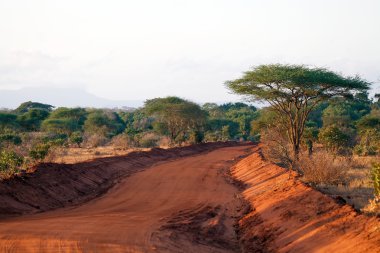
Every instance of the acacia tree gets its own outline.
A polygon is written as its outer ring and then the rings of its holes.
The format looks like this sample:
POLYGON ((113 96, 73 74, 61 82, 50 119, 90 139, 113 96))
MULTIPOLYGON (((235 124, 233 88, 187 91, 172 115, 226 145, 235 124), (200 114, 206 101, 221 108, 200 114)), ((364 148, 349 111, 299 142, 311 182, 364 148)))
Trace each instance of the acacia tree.
POLYGON ((292 145, 294 159, 298 159, 299 150, 307 118, 311 111, 319 104, 323 101, 335 97, 340 97, 351 98, 354 94, 368 90, 370 84, 366 81, 357 76, 353 77, 346 77, 323 68, 312 68, 301 65, 290 65, 272 64, 270 65, 261 65, 250 71, 245 72, 241 78, 231 81, 226 81, 226 86, 235 93, 246 96, 249 100, 266 102, 270 104, 272 109, 276 112, 280 122, 284 122, 286 125, 288 139, 292 145))
POLYGON ((166 127, 170 138, 174 141, 179 136, 193 130, 197 131, 204 124, 206 117, 205 113, 200 106, 192 102, 176 97, 168 97, 164 98, 157 98, 145 101, 144 111, 149 115, 156 117, 156 119, 166 127))

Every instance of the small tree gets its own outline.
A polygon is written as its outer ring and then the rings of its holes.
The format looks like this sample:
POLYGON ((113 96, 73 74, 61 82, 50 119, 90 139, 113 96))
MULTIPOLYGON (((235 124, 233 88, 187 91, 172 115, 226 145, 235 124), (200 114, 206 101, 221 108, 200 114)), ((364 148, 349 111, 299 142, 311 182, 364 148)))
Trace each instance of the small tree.
POLYGON ((29 101, 27 102, 22 103, 19 107, 14 110, 15 113, 20 114, 25 113, 32 109, 39 109, 44 110, 50 112, 54 107, 54 106, 47 104, 40 103, 36 102, 29 101))
POLYGON ((374 165, 373 163, 372 173, 372 177, 374 185, 375 195, 378 198, 380 198, 380 163, 375 163, 374 165))
POLYGON ((338 152, 343 150, 347 147, 349 146, 350 139, 349 135, 346 134, 335 125, 331 125, 329 126, 321 129, 320 133, 319 134, 319 139, 322 144, 328 149, 334 152, 338 152))
POLYGON ((29 156, 34 160, 39 162, 43 160, 48 154, 51 147, 51 145, 47 143, 39 143, 35 145, 34 145, 29 152, 29 156))
POLYGON ((3 174, 12 174, 18 171, 20 166, 23 164, 24 160, 21 156, 12 151, 3 150, 1 151, 0 152, 0 176, 3 174))
POLYGON ((76 131, 71 134, 69 138, 70 142, 76 144, 79 148, 80 146, 80 145, 83 141, 83 137, 82 132, 78 131, 76 131))
POLYGON ((367 115, 359 120, 356 124, 357 130, 358 130, 359 142, 355 148, 357 153, 361 155, 374 155, 378 150, 380 146, 380 118, 371 115, 367 115))
POLYGON ((148 100, 145 103, 144 109, 147 115, 155 116, 157 120, 166 126, 168 134, 172 141, 178 140, 182 140, 186 133, 193 131, 199 131, 204 124, 206 118, 206 114, 200 107, 200 106, 192 102, 176 97, 168 97, 164 98, 159 98, 148 100))
POLYGON ((313 109, 323 101, 335 97, 352 97, 357 92, 365 91, 369 89, 369 83, 358 77, 346 77, 323 68, 310 68, 303 65, 284 65, 276 64, 274 65, 262 65, 244 73, 243 77, 235 80, 226 82, 227 87, 235 93, 246 96, 249 99, 256 101, 263 101, 269 103, 280 119, 283 119, 286 125, 288 139, 292 145, 294 158, 298 159, 299 150, 305 126, 308 116, 313 109))

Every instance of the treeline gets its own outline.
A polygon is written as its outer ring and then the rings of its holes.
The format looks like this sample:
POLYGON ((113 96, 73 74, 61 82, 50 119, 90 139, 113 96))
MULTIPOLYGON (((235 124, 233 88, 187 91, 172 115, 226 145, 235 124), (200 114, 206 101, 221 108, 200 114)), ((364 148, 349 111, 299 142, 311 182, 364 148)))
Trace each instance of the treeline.
MULTIPOLYGON (((378 94, 373 100, 369 99, 367 91, 355 94, 353 98, 349 99, 343 98, 335 98, 320 104, 311 112, 307 119, 301 142, 304 150, 311 153, 316 144, 320 144, 331 153, 338 154, 353 154, 365 156, 368 155, 378 155, 380 151, 380 100, 378 94)), ((266 107, 259 111, 256 119, 251 122, 251 134, 255 139, 264 138, 269 141, 277 141, 280 147, 281 142, 286 143, 286 135, 287 127, 270 107, 266 107)))
MULTIPOLYGON (((130 111, 84 108, 55 108, 51 105, 34 102, 25 102, 14 110, 0 112, 0 171, 4 174, 11 174, 23 167, 43 160, 51 150, 57 147, 95 147, 109 144, 124 148, 166 146, 173 146, 205 142, 234 140, 269 141, 276 142, 276 148, 281 149, 281 142, 285 147, 288 142, 286 135, 287 127, 270 106, 258 109, 254 106, 243 103, 228 103, 220 105, 213 103, 206 103, 201 106, 195 103, 176 97, 168 97, 147 100, 142 108, 130 111)), ((352 99, 336 98, 319 104, 310 114, 307 119, 302 139, 302 149, 311 152, 316 143, 321 144, 331 152, 339 154, 376 155, 380 150, 380 102, 378 96, 373 100, 369 99, 368 93, 362 92, 355 95, 352 99)))
POLYGON ((256 107, 242 103, 228 103, 220 105, 208 103, 201 106, 195 103, 176 97, 166 97, 147 100, 142 108, 131 111, 85 108, 68 108, 62 107, 56 108, 51 105, 34 102, 26 102, 20 105, 16 110, 0 111, 0 173, 5 177, 13 174, 21 168, 43 160, 54 148, 69 147, 95 147, 109 144, 124 148, 166 146, 173 146, 213 141, 244 140, 251 138, 250 122, 258 116, 256 107))

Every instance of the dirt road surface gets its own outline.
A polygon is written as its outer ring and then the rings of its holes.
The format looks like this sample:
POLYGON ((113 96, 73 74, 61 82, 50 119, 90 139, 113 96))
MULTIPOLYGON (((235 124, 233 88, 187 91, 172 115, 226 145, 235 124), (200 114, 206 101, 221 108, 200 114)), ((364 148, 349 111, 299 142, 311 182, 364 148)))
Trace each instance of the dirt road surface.
POLYGON ((107 158, 71 165, 48 164, 42 165, 33 173, 0 183, 0 252, 102 252, 183 252, 212 253, 241 252, 245 253, 264 252, 335 252, 352 252, 359 253, 380 252, 380 220, 376 217, 369 217, 358 213, 350 206, 325 195, 304 184, 292 173, 263 159, 260 146, 234 143, 211 143, 167 150, 155 149, 148 152, 139 152, 119 157, 107 158))
POLYGON ((18 217, 0 219, 0 252, 184 252, 233 252, 240 251, 233 227, 237 218, 242 215, 242 201, 238 196, 238 188, 227 182, 225 174, 234 162, 233 159, 245 154, 250 146, 223 147, 210 152, 182 158, 177 160, 155 164, 150 168, 136 173, 124 179, 102 196, 77 207, 62 208, 57 210, 37 214, 18 217))

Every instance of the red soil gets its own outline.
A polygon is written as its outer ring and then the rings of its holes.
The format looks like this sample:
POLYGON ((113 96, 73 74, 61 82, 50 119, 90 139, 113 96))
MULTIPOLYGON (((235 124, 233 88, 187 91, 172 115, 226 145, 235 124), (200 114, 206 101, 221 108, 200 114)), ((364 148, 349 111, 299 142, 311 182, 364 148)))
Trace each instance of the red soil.
POLYGON ((357 213, 351 206, 340 204, 335 200, 305 185, 295 178, 295 173, 289 179, 289 173, 282 168, 263 160, 259 148, 255 148, 255 153, 237 163, 232 173, 235 178, 245 184, 243 195, 250 203, 253 210, 239 221, 241 240, 245 252, 368 252, 380 252, 380 222, 378 218, 371 218, 357 213))
MULTIPOLYGON (((81 192, 88 186, 95 190, 104 183, 110 185, 105 178, 116 178, 117 175, 139 171, 120 181, 103 196, 76 207, 64 208, 53 211, 0 220, 0 252, 210 252, 235 252, 239 249, 233 226, 237 217, 243 215, 237 210, 242 204, 242 200, 237 198, 238 190, 224 179, 224 174, 231 166, 234 158, 242 155, 249 146, 235 146, 223 148, 222 144, 211 144, 192 147, 168 150, 154 150, 150 152, 86 163, 77 167, 70 167, 49 165, 49 171, 42 172, 29 176, 25 184, 18 180, 16 187, 33 184, 29 181, 39 177, 42 181, 33 181, 38 191, 33 193, 34 187, 27 188, 30 192, 19 192, 25 201, 30 193, 36 204, 44 208, 57 207, 65 202, 60 199, 60 195, 80 198, 84 200, 77 192, 81 192), (188 155, 174 161, 156 162, 173 157, 179 157, 188 155), (41 187, 50 194, 44 198, 41 187), (154 164, 147 170, 144 166, 154 164), (52 178, 59 181, 51 182, 52 178), (59 173, 65 173, 58 178, 59 173), (55 201, 49 201, 52 196, 55 201)), ((17 212, 35 210, 17 199, 3 211, 16 207, 17 212)), ((8 203, 7 199, 3 197, 2 203, 8 203)), ((12 192, 17 192, 17 187, 12 192)))
POLYGON ((101 159, 73 165, 44 164, 34 173, 0 183, 0 212, 3 216, 0 220, 0 252, 231 252, 380 252, 380 221, 376 218, 370 218, 356 213, 350 206, 339 204, 334 200, 304 185, 283 169, 263 160, 259 148, 252 145, 223 144, 219 143, 167 150, 156 149, 148 152, 133 153, 126 156, 101 159), (17 214, 22 216, 10 217, 17 214))

